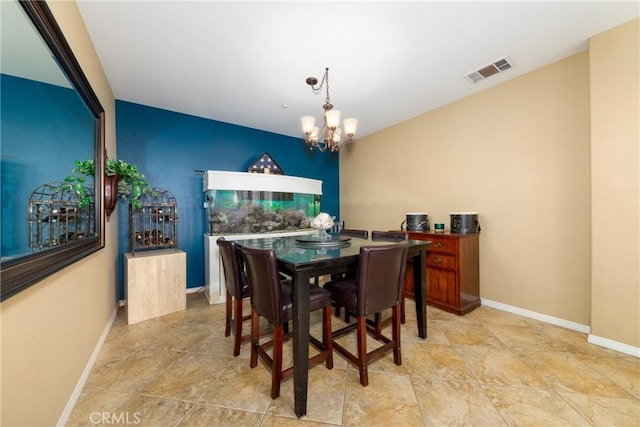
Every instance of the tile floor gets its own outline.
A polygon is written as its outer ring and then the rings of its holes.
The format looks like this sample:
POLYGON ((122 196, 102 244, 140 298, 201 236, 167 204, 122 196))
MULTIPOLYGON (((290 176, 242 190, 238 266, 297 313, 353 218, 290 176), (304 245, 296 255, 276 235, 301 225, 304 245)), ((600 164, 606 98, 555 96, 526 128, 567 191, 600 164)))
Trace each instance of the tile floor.
MULTIPOLYGON (((357 371, 335 353, 335 368, 329 371, 322 364, 310 369, 308 415, 299 420, 294 416, 292 380, 284 381, 279 399, 270 399, 270 376, 263 364, 250 370, 248 345, 244 343, 240 356, 232 358, 232 337, 224 338, 224 305, 208 305, 203 293, 188 295, 188 310, 128 326, 124 311, 119 314, 68 422, 68 426, 104 425, 171 426, 287 426, 291 425, 384 426, 640 426, 640 359, 588 344, 583 334, 482 306, 462 318, 428 307, 428 339, 418 339, 412 301, 407 304, 407 322, 402 328, 402 366, 394 366, 391 354, 370 365, 370 385, 364 389, 359 383, 357 371)), ((320 317, 313 313, 312 332, 317 334, 320 317)), ((333 317, 333 330, 344 323, 333 317)), ((356 342, 350 337, 344 337, 349 346, 356 342)), ((290 363, 291 349, 284 356, 290 363)))

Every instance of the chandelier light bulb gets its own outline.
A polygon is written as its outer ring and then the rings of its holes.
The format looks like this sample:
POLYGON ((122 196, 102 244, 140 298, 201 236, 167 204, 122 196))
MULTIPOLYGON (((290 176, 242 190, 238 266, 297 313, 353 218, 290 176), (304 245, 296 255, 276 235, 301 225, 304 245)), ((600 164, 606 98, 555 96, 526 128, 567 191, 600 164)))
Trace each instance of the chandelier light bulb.
POLYGON ((333 129, 339 127, 340 122, 340 118, 341 112, 338 110, 332 110, 334 109, 327 111, 325 114, 326 120, 326 124, 328 128, 333 129))
POLYGON ((314 128, 316 118, 312 116, 305 116, 301 118, 301 122, 304 135, 305 134, 310 134, 314 128))
POLYGON ((343 121, 343 122, 345 134, 349 137, 351 137, 356 134, 357 123, 357 119, 353 118, 348 118, 343 121))

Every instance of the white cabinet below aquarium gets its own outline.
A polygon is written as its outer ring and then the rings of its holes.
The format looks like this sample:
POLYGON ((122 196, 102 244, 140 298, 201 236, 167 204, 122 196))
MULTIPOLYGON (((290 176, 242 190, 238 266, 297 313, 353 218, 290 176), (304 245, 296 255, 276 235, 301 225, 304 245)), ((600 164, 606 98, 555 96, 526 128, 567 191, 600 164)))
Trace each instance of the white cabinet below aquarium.
POLYGON ((223 237, 228 240, 259 239, 273 238, 290 236, 316 234, 316 230, 311 229, 291 232, 267 233, 256 234, 234 235, 220 236, 222 235, 204 235, 204 241, 205 249, 204 253, 205 259, 205 283, 204 292, 207 299, 210 304, 222 303, 226 301, 226 291, 223 267, 219 253, 219 249, 216 242, 218 238, 223 237))

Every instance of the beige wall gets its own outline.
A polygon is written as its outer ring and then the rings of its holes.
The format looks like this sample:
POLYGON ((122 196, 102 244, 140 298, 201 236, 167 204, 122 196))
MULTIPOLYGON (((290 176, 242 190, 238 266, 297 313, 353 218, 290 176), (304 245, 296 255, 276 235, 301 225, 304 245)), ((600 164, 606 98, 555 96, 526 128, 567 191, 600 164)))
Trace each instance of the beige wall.
POLYGON ((587 326, 590 316, 590 235, 588 53, 583 52, 362 139, 340 155, 341 213, 349 228, 382 229, 398 228, 406 212, 427 211, 432 222, 444 222, 448 228, 450 211, 478 211, 482 229, 480 248, 481 297, 577 323, 587 326))
MULTIPOLYGON (((117 213, 106 226, 106 248, 76 263, 1 304, 2 376, 1 396, 2 400, 0 424, 4 426, 51 426, 57 423, 75 388, 92 353, 116 306, 117 213)), ((114 98, 74 2, 49 2, 50 7, 101 102, 106 113, 106 141, 109 154, 115 156, 115 109, 114 98)))
POLYGON ((592 270, 592 310, 591 323, 593 335, 640 347, 640 116, 640 19, 624 24, 590 39, 591 119, 592 270))
POLYGON ((340 154, 341 214, 349 228, 383 229, 398 228, 406 212, 427 211, 432 222, 449 222, 449 211, 478 211, 482 229, 480 253, 481 297, 590 327, 592 334, 637 349, 640 345, 640 304, 639 119, 638 20, 594 37, 591 49, 362 139, 340 154))

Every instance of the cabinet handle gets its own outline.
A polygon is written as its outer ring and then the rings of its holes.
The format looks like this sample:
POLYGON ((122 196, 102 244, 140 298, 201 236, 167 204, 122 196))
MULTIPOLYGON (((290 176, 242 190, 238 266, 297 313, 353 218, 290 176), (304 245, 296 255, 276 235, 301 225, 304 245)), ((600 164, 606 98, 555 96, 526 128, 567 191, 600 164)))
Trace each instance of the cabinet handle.
POLYGON ((440 242, 435 242, 434 246, 437 248, 439 248, 443 246, 444 245, 440 242))
POLYGON ((441 264, 443 261, 443 259, 439 257, 437 258, 435 258, 434 261, 436 264, 441 264))

